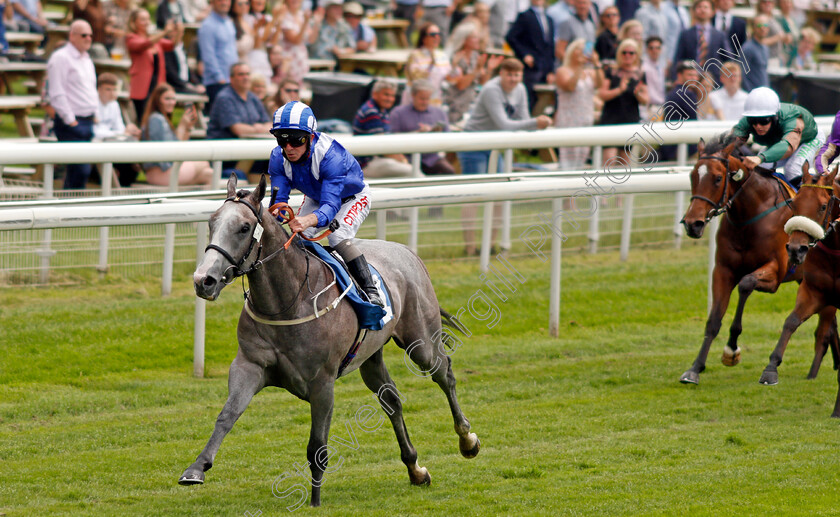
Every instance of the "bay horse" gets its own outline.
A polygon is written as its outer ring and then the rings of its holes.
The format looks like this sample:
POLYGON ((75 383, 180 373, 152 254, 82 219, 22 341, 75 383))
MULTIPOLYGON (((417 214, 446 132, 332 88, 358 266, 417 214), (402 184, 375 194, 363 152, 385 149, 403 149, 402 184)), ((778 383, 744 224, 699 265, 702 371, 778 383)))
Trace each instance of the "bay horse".
MULTIPOLYGON (((790 237, 787 246, 790 261, 795 264, 801 264, 802 280, 797 292, 795 307, 785 321, 777 345, 771 354, 769 363, 763 372, 759 382, 768 385, 778 384, 778 367, 781 363, 788 342, 798 327, 814 314, 819 313, 821 317, 816 333, 818 346, 825 342, 823 338, 830 330, 827 316, 833 316, 840 305, 840 236, 835 225, 840 212, 840 187, 834 183, 837 172, 837 167, 833 172, 811 179, 806 162, 803 168, 802 187, 793 200, 793 216, 784 226, 790 237)), ((816 378, 820 363, 826 352, 824 347, 815 349, 815 356, 808 378, 816 378)), ((840 391, 832 417, 840 417, 840 391)), ((833 355, 837 364, 837 348, 832 346, 833 355)))
POLYGON ((438 384, 448 399, 461 454, 469 459, 479 454, 480 442, 458 404, 450 357, 444 347, 455 338, 442 330, 442 317, 451 328, 465 330, 458 321, 440 308, 428 272, 419 257, 403 245, 385 241, 357 240, 358 247, 383 276, 392 304, 393 317, 380 331, 368 330, 353 357, 349 351, 358 344, 359 327, 356 313, 335 283, 335 273, 324 263, 295 243, 286 249, 290 235, 262 204, 266 189, 265 175, 253 191, 236 190, 236 177, 232 175, 227 184, 227 199, 209 220, 210 242, 193 276, 196 295, 214 301, 224 287, 238 276, 246 275, 251 286, 237 326, 238 352, 229 369, 229 395, 206 446, 178 480, 181 485, 202 484, 223 440, 258 391, 267 386, 281 387, 311 405, 311 431, 306 453, 312 477, 311 506, 320 506, 320 488, 329 457, 327 443, 334 402, 335 379, 358 369, 366 386, 376 394, 395 431, 403 463, 407 466, 410 482, 416 485, 429 484, 431 478, 426 467, 420 467, 403 419, 401 400, 383 360, 383 346, 392 338, 420 368, 438 384))
MULTIPOLYGON (((692 365, 679 379, 682 383, 699 384, 699 373, 704 371, 711 344, 720 331, 721 321, 728 307, 732 290, 738 286, 738 305, 730 328, 729 339, 723 350, 722 361, 725 366, 736 366, 740 361, 740 349, 736 343, 742 331, 742 316, 747 299, 753 291, 775 293, 782 282, 801 279, 801 272, 790 273, 786 249, 787 237, 783 227, 792 214, 790 196, 780 181, 771 172, 761 168, 749 169, 732 153, 739 141, 730 132, 716 136, 708 145, 701 139, 698 146, 698 159, 690 174, 692 197, 682 222, 689 237, 696 239, 701 238, 708 222, 717 215, 724 214, 716 238, 717 247, 712 278, 713 303, 706 322, 704 339, 699 352, 692 365)), ((836 330, 830 332, 836 340, 836 330)))

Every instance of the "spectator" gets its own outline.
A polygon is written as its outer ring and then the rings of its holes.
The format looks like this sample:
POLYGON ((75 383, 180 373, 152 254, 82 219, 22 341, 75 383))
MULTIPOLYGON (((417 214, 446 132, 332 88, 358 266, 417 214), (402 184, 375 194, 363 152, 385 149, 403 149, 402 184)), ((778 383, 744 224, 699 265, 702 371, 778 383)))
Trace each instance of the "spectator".
MULTIPOLYGON (((198 114, 194 104, 185 110, 176 129, 172 122, 172 116, 176 103, 175 90, 166 83, 157 85, 153 91, 142 117, 142 140, 149 141, 185 141, 189 139, 190 132, 197 120, 198 114)), ((209 184, 212 176, 212 169, 208 161, 183 161, 178 171, 178 185, 204 185, 209 184)), ((149 162, 142 165, 148 183, 152 185, 165 186, 169 185, 174 163, 170 162, 149 162)))
POLYGON ((411 83, 422 78, 430 82, 433 88, 433 92, 431 101, 434 106, 440 106, 442 102, 442 92, 445 82, 451 71, 451 64, 445 53, 440 49, 441 31, 436 25, 427 23, 420 28, 416 47, 410 54, 405 69, 406 78, 409 88, 404 92, 402 104, 409 104, 411 100, 409 94, 411 83))
POLYGON ((784 45, 778 55, 772 56, 778 58, 780 64, 786 65, 796 53, 796 43, 798 42, 801 31, 801 26, 797 19, 794 10, 794 4, 793 0, 779 0, 778 5, 781 14, 776 18, 784 34, 787 36, 784 41, 784 45))
POLYGON ((104 0, 103 5, 105 20, 106 46, 114 59, 121 59, 127 56, 125 49, 125 37, 128 31, 128 19, 134 7, 132 0, 104 0))
POLYGON ((743 78, 743 84, 744 88, 748 93, 754 89, 761 86, 769 86, 769 79, 767 71, 769 55, 769 49, 761 42, 767 33, 769 25, 769 18, 764 15, 757 15, 751 20, 752 28, 752 36, 742 47, 743 58, 749 71, 743 78))
POLYGON ((720 120, 735 121, 739 121, 744 111, 744 106, 748 93, 741 88, 742 76, 741 67, 738 63, 731 61, 725 62, 723 68, 728 73, 721 73, 720 79, 722 87, 710 93, 710 98, 716 114, 720 120))
POLYGON ((310 57, 318 59, 336 59, 355 53, 355 43, 351 28, 343 18, 343 0, 326 0, 326 4, 323 21, 312 28, 318 32, 315 43, 310 48, 310 57))
POLYGON ((355 42, 355 46, 354 50, 358 52, 374 52, 377 48, 377 37, 375 31, 365 23, 363 22, 364 10, 359 2, 349 1, 343 5, 343 13, 344 19, 349 26, 355 42))
MULTIPOLYGON (((132 123, 126 125, 123 120, 122 115, 117 99, 117 94, 119 90, 119 79, 112 73, 102 73, 98 79, 97 90, 99 103, 93 131, 93 141, 137 141, 140 136, 140 129, 132 123)), ((115 163, 114 168, 117 172, 119 186, 128 186, 136 180, 138 173, 136 165, 127 163, 115 163)))
MULTIPOLYGON (((434 86, 428 81, 421 78, 412 83, 410 90, 411 104, 399 106, 392 111, 390 117, 392 133, 429 132, 449 132, 449 126, 446 113, 439 107, 432 105, 431 101, 434 91, 434 86)), ((445 159, 437 153, 426 153, 421 156, 421 170, 424 174, 431 175, 454 174, 454 169, 445 159)))
MULTIPOLYGON (((182 38, 177 41, 173 41, 173 50, 164 52, 166 76, 166 82, 172 86, 179 93, 205 93, 203 85, 194 84, 191 80, 187 57, 182 38)), ((161 0, 156 13, 156 25, 159 30, 164 30, 170 21, 177 27, 186 23, 185 8, 181 0, 161 0)))
POLYGON ((280 107, 292 101, 300 101, 300 84, 292 79, 286 78, 281 81, 278 85, 278 89, 273 97, 272 108, 271 110, 267 109, 267 113, 273 113, 280 107))
POLYGON ((712 59, 721 60, 723 56, 720 51, 730 49, 725 33, 718 30, 711 25, 713 10, 711 0, 694 0, 692 7, 695 23, 692 27, 684 30, 680 35, 674 55, 672 67, 672 75, 676 74, 676 66, 677 62, 694 60, 705 69, 710 68, 716 81, 719 76, 719 67, 705 67, 707 60, 712 59))
POLYGON ((773 12, 774 0, 759 0, 756 6, 756 15, 765 14, 768 18, 768 34, 763 43, 768 47, 769 55, 769 59, 774 60, 777 66, 783 62, 780 58, 784 50, 785 43, 793 40, 792 36, 784 32, 779 21, 774 16, 773 12))
POLYGON ((445 44, 450 32, 450 20, 460 0, 422 0, 423 14, 419 22, 422 25, 429 23, 436 25, 441 30, 441 43, 445 44))
MULTIPOLYGON (((94 65, 87 52, 92 42, 92 29, 85 20, 76 20, 69 27, 69 43, 54 51, 47 64, 47 78, 50 103, 56 114, 54 121, 54 131, 59 142, 79 142, 92 141, 94 118, 99 105, 94 65)), ((69 164, 67 168, 64 184, 65 189, 84 189, 91 172, 91 164, 69 164)))
POLYGON ((594 46, 594 50, 603 60, 615 60, 618 43, 619 17, 619 10, 614 6, 608 6, 601 14, 600 18, 602 30, 597 37, 594 46))
POLYGON ((131 12, 128 24, 129 32, 126 36, 126 45, 131 61, 129 72, 130 80, 129 95, 133 102, 138 116, 145 112, 145 103, 155 86, 166 82, 165 56, 164 52, 173 50, 175 44, 181 41, 183 25, 176 25, 171 19, 163 30, 149 36, 150 16, 146 9, 138 8, 131 12))
MULTIPOLYGON (((314 43, 318 35, 318 31, 312 29, 309 22, 312 18, 312 12, 302 10, 302 0, 286 0, 287 10, 281 22, 281 27, 283 34, 283 48, 288 61, 286 76, 300 83, 309 70, 307 45, 314 43)), ((317 14, 315 19, 318 24, 323 14, 317 14)))
POLYGON ((813 56, 813 51, 819 44, 821 40, 820 34, 814 29, 810 27, 806 27, 802 29, 798 44, 796 49, 796 53, 790 61, 789 67, 794 70, 811 70, 816 69, 816 62, 813 56))
POLYGON ((620 22, 623 24, 630 20, 635 18, 636 13, 640 6, 640 0, 615 0, 615 4, 620 13, 620 22))
MULTIPOLYGON (((254 72, 263 75, 271 72, 266 45, 265 37, 267 34, 265 30, 265 21, 263 17, 259 32, 254 25, 256 19, 251 14, 251 0, 232 0, 231 8, 229 15, 233 21, 235 29, 237 51, 240 61, 248 63, 254 72)), ((264 8, 265 0, 261 0, 264 8)))
POLYGON ((249 26, 253 28, 254 44, 254 49, 249 52, 246 59, 252 69, 252 73, 261 75, 268 79, 274 74, 269 58, 269 49, 279 45, 282 38, 281 22, 286 9, 285 4, 278 1, 271 15, 267 11, 267 0, 250 0, 250 12, 244 17, 249 26))
POLYGON ((572 41, 579 38, 583 39, 594 44, 596 37, 596 28, 591 13, 591 0, 573 0, 574 11, 570 17, 560 26, 556 28, 556 47, 555 52, 558 59, 563 60, 565 55, 565 48, 572 41))
POLYGON ((642 70, 645 76, 646 82, 648 89, 650 106, 649 107, 649 114, 657 113, 658 109, 665 101, 665 77, 667 65, 663 53, 663 40, 658 36, 652 36, 647 38, 645 45, 646 52, 642 60, 642 70))
POLYGON ((448 116, 450 124, 457 124, 468 112, 477 94, 477 88, 489 79, 494 69, 502 62, 503 56, 490 56, 479 52, 480 34, 475 25, 469 24, 460 24, 453 33, 451 39, 457 49, 452 58, 452 82, 444 95, 444 105, 449 107, 448 116))
MULTIPOLYGON (((649 99, 647 92, 646 80, 640 66, 639 47, 636 41, 631 39, 625 39, 619 45, 616 65, 605 68, 605 78, 598 92, 599 97, 604 102, 601 118, 601 125, 637 123, 640 119, 640 106, 648 105, 649 99)), ((617 154, 623 159, 627 158, 624 148, 619 149, 614 147, 603 148, 603 157, 605 164, 617 154)))
POLYGON ((271 82, 276 85, 288 78, 288 72, 290 65, 290 59, 286 53, 283 44, 279 42, 279 44, 272 46, 268 55, 272 73, 271 78, 271 82))
POLYGON ((212 3, 208 3, 208 0, 184 0, 184 7, 186 8, 184 14, 188 23, 201 23, 213 12, 212 3))
MULTIPOLYGON (((397 89, 395 84, 387 80, 377 80, 372 87, 371 98, 360 107, 353 120, 353 135, 370 135, 391 134, 389 115, 389 111, 395 103, 397 89)), ((366 178, 403 177, 413 176, 413 169, 403 153, 377 156, 362 156, 357 158, 366 178)))
MULTIPOLYGON (((207 139, 231 139, 242 138, 250 135, 266 133, 271 129, 270 117, 259 99, 250 91, 251 87, 250 67, 245 62, 238 62, 231 67, 230 74, 231 80, 230 87, 220 91, 211 109, 207 133, 207 139)), ((267 171, 267 161, 254 162, 251 172, 260 173, 267 171)), ((225 162, 222 169, 234 169, 236 162, 225 162)))
POLYGON ((236 47, 236 29, 228 14, 231 4, 231 0, 211 0, 212 12, 205 18, 198 31, 198 41, 201 58, 204 64, 203 81, 209 100, 206 110, 210 110, 219 91, 230 82, 229 71, 232 65, 237 62, 238 58, 236 47))
POLYGON ((678 41, 681 33, 691 25, 691 17, 686 7, 679 4, 679 0, 666 0, 665 5, 668 12, 668 31, 664 39, 665 56, 668 61, 669 68, 673 64, 678 41))
POLYGON ((638 20, 632 19, 623 23, 619 29, 618 38, 619 41, 623 41, 627 39, 631 39, 635 41, 640 49, 644 47, 644 30, 642 24, 638 20))
POLYGON ((88 52, 91 58, 101 59, 110 57, 106 45, 107 35, 105 31, 106 21, 104 9, 98 0, 74 0, 71 11, 74 20, 82 19, 86 21, 91 25, 93 32, 93 43, 88 52))
MULTIPOLYGON (((546 0, 531 0, 531 7, 519 14, 515 21, 511 26, 506 38, 515 55, 525 66, 523 77, 523 81, 527 94, 529 108, 533 108, 536 102, 536 96, 533 85, 554 82, 554 54, 555 28, 552 21, 545 13, 544 4, 546 0)), ((580 0, 586 2, 590 0, 580 0)))
MULTIPOLYGON (((522 82, 524 66, 516 58, 507 58, 501 63, 499 74, 496 78, 490 80, 483 86, 473 107, 464 131, 503 131, 543 129, 551 125, 552 119, 542 114, 531 118, 527 103, 527 93, 522 82)), ((487 174, 491 151, 463 151, 457 153, 461 168, 462 174, 487 174)), ((464 226, 465 251, 469 257, 477 253, 474 223, 478 208, 473 205, 466 205, 461 209, 464 226)), ((497 163, 497 172, 502 170, 501 156, 497 163)))
POLYGON ((518 15, 528 9, 530 4, 530 0, 476 0, 479 2, 488 5, 490 9, 489 27, 491 36, 491 45, 495 48, 502 48, 506 40, 506 36, 512 24, 516 19, 518 15))
MULTIPOLYGON (((666 102, 669 107, 669 121, 677 119, 694 121, 698 120, 698 93, 694 86, 698 84, 698 74, 692 62, 686 61, 677 64, 677 76, 673 87, 666 97, 666 102)), ((676 159, 677 145, 665 145, 660 148, 660 155, 663 160, 672 160, 676 159)), ((689 149, 689 154, 694 154, 696 147, 692 145, 689 149)), ((708 95, 707 91, 702 93, 704 97, 708 95)))
MULTIPOLYGON (((559 128, 592 126, 594 122, 594 100, 596 89, 601 87, 604 76, 597 52, 591 51, 587 54, 585 39, 576 39, 567 48, 563 65, 556 71, 557 101, 558 109, 555 118, 555 126, 559 128)), ((558 147, 558 164, 561 169, 582 169, 589 155, 590 147, 558 147)))
POLYGON ((409 21, 409 25, 406 29, 406 36, 409 42, 416 27, 415 25, 418 7, 420 0, 394 0, 393 7, 393 14, 394 18, 403 19, 409 21))
POLYGON ((715 0, 716 6, 716 11, 714 16, 713 25, 716 29, 722 32, 726 35, 727 42, 732 46, 732 39, 734 36, 742 47, 747 40, 747 30, 746 21, 742 18, 734 16, 731 11, 735 3, 734 0, 715 0))
MULTIPOLYGON (((450 34, 454 34, 461 26, 470 25, 479 33, 479 50, 484 51, 491 47, 490 22, 490 8, 486 3, 476 2, 473 6, 473 13, 467 16, 459 23, 455 27, 450 34)), ((447 40, 445 48, 447 55, 452 56, 456 50, 453 46, 451 38, 447 40)))
MULTIPOLYGON (((645 38, 656 36, 661 39, 661 46, 668 35, 669 30, 672 30, 672 19, 676 20, 673 10, 662 0, 651 0, 646 4, 641 6, 636 13, 636 17, 641 24, 643 33, 645 38)), ((670 56, 670 49, 666 48, 660 53, 664 56, 670 56)))
POLYGON ((11 2, 9 6, 14 14, 13 19, 9 25, 9 29, 24 32, 43 34, 45 33, 48 22, 44 16, 41 1, 39 0, 6 0, 11 2))
POLYGON ((8 52, 9 48, 8 42, 5 36, 5 18, 6 0, 0 0, 0 57, 4 56, 8 52))
POLYGON ((267 113, 271 113, 266 106, 266 104, 268 97, 267 79, 261 74, 252 73, 251 78, 251 85, 250 90, 260 101, 263 105, 267 113))
POLYGON ((547 8, 546 9, 546 13, 552 20, 554 24, 555 30, 573 14, 574 8, 572 4, 572 0, 559 0, 547 8))

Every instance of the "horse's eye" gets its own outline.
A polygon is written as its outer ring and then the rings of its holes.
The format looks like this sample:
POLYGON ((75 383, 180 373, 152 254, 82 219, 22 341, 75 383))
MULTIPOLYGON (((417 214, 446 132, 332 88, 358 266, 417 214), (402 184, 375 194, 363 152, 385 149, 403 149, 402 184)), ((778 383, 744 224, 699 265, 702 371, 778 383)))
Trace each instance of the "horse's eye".
POLYGON ((827 204, 822 204, 819 210, 820 212, 824 212, 826 209, 827 208, 827 204))
POLYGON ((245 234, 247 234, 250 230, 250 225, 249 223, 245 223, 240 230, 240 233, 245 234))
POLYGON ((715 179, 715 185, 719 185, 722 182, 723 178, 722 176, 716 176, 715 179))

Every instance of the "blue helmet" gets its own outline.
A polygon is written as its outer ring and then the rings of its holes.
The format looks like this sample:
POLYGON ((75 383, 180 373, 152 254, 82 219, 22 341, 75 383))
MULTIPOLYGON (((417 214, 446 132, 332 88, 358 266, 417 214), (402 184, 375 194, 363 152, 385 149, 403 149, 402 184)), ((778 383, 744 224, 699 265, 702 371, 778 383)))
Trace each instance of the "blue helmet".
POLYGON ((291 101, 278 108, 275 112, 271 133, 273 134, 278 130, 300 130, 312 134, 317 130, 317 122, 311 108, 304 103, 297 101, 291 101))

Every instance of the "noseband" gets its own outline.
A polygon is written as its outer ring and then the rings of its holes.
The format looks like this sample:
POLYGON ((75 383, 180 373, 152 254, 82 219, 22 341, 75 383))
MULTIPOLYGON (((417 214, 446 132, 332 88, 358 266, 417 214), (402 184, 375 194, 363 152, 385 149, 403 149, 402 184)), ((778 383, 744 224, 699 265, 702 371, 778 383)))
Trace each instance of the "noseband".
MULTIPOLYGON (((836 225, 838 221, 829 222, 835 204, 838 198, 832 194, 827 205, 823 221, 820 225, 824 231, 824 235, 822 239, 818 240, 806 232, 809 238, 808 248, 812 248, 819 242, 827 237, 829 232, 836 229, 835 225, 836 225)), ((799 188, 819 188, 833 191, 833 186, 820 185, 814 184, 804 184, 799 188)), ((810 220, 815 223, 817 221, 810 220)))
POLYGON ((220 253, 231 265, 225 271, 223 275, 223 280, 226 284, 230 284, 237 278, 248 274, 261 268, 264 262, 268 261, 283 249, 282 247, 261 261, 260 258, 262 251, 262 244, 261 239, 264 232, 261 216, 262 205, 260 203, 257 208, 245 201, 238 194, 227 198, 224 202, 229 202, 240 203, 248 207, 255 217, 257 221, 252 230, 248 248, 246 252, 238 261, 234 259, 230 253, 219 246, 211 243, 205 249, 205 254, 208 250, 212 249, 220 253), (251 254, 256 243, 260 243, 257 250, 256 258, 247 269, 241 269, 244 262, 251 254))

